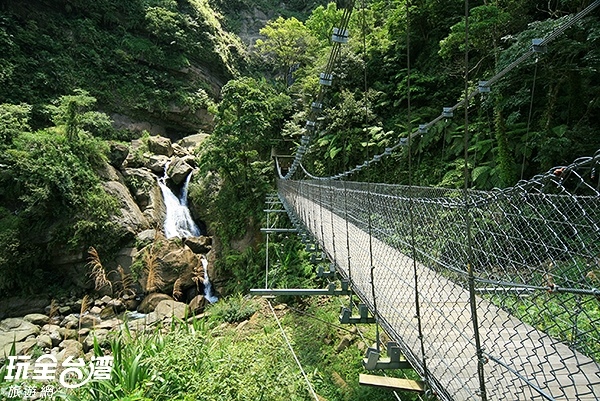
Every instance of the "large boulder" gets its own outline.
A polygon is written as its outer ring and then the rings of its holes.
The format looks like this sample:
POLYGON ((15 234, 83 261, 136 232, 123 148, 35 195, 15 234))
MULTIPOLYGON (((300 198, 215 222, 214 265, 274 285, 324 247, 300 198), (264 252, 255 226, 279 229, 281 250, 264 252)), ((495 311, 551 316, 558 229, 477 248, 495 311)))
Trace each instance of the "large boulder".
POLYGON ((173 150, 171 140, 167 138, 160 136, 149 136, 147 144, 148 144, 148 148, 150 152, 158 155, 164 155, 170 157, 173 155, 173 150))
POLYGON ((159 187, 156 176, 148 170, 140 168, 134 169, 125 169, 124 172, 125 179, 128 184, 130 190, 134 197, 137 204, 147 220, 153 226, 162 225, 166 215, 166 208, 160 187, 159 187))
POLYGON ((152 293, 147 295, 138 307, 138 311, 142 313, 148 313, 153 312, 158 304, 163 301, 168 300, 173 300, 169 295, 160 293, 152 293))
POLYGON ((168 157, 164 155, 151 155, 145 167, 156 173, 161 175, 164 173, 165 167, 169 161, 169 157, 168 157))
POLYGON ((154 311, 161 320, 165 318, 174 317, 181 319, 183 319, 187 316, 188 312, 188 307, 185 303, 179 302, 172 300, 164 300, 159 303, 156 307, 154 311))
POLYGON ((23 320, 27 322, 31 323, 35 325, 42 326, 48 323, 50 319, 48 316, 40 313, 32 313, 34 314, 29 314, 23 317, 23 320))
POLYGON ((197 255, 187 246, 182 246, 179 240, 168 240, 162 239, 148 246, 138 253, 140 258, 153 261, 155 277, 159 277, 160 285, 156 288, 150 287, 148 281, 148 270, 147 266, 140 274, 139 283, 145 292, 151 292, 156 291, 173 295, 177 299, 183 297, 187 289, 198 286, 203 277, 204 269, 199 255, 197 255))
POLYGON ((100 166, 95 169, 97 173, 103 181, 117 181, 123 184, 126 184, 123 175, 112 165, 107 162, 102 162, 100 166))
POLYGON ((19 343, 31 336, 37 336, 41 330, 38 326, 19 318, 9 318, 0 322, 0 353, 5 352, 7 355, 13 343, 19 343))
POLYGON ((203 133, 199 133, 197 134, 191 135, 183 138, 178 141, 177 144, 186 149, 191 153, 205 140, 211 136, 203 133))
POLYGON ((202 236, 198 237, 189 237, 185 239, 185 245, 189 247, 194 253, 199 254, 206 254, 211 250, 212 246, 212 238, 208 236, 202 236))
POLYGON ((188 175, 194 170, 187 162, 180 158, 175 158, 169 166, 167 170, 167 174, 170 179, 177 185, 181 185, 185 180, 188 175))
POLYGON ((102 184, 107 192, 118 200, 121 213, 121 216, 112 216, 112 220, 121 227, 124 232, 134 235, 143 230, 149 228, 149 223, 134 200, 129 191, 124 185, 116 181, 109 181, 102 184))

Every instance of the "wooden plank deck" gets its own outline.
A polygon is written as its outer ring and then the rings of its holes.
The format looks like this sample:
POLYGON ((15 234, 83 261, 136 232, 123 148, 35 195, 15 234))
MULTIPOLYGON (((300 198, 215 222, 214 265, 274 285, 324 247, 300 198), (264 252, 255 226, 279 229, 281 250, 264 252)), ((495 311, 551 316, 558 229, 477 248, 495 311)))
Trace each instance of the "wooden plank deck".
POLYGON ((371 375, 363 374, 359 374, 359 383, 363 385, 367 385, 386 388, 388 389, 418 392, 424 392, 424 386, 422 382, 412 380, 371 375))
MULTIPOLYGON (((370 280, 371 261, 374 268, 375 299, 380 320, 392 338, 408 348, 413 357, 408 359, 422 369, 423 360, 415 315, 415 272, 419 291, 421 318, 427 371, 431 376, 440 398, 456 400, 481 400, 468 291, 377 239, 335 214, 300 196, 289 205, 295 205, 297 215, 302 217, 329 257, 333 259, 346 277, 350 277, 353 287, 370 307, 374 305, 370 280), (352 240, 348 252, 346 235, 352 240)), ((487 400, 577 400, 600 400, 600 366, 589 358, 515 318, 496 306, 478 297, 477 302, 480 337, 486 353, 492 357, 484 366, 487 400)))

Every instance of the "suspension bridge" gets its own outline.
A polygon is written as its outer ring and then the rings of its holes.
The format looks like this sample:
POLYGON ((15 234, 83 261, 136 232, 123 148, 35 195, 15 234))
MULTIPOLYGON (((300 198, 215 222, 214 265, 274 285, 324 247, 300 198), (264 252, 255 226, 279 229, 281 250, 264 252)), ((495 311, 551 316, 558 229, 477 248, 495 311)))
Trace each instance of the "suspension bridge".
MULTIPOLYGON (((596 1, 546 38, 535 41, 532 49, 497 75, 482 83, 453 107, 445 108, 442 115, 363 164, 332 177, 316 177, 308 173, 301 162, 316 126, 311 118, 291 166, 285 173, 279 168, 277 201, 295 225, 294 229, 266 227, 266 233, 297 232, 312 239, 317 250, 323 253, 342 282, 341 290, 332 285, 326 290, 314 290, 314 294, 346 294, 349 289, 360 298, 377 324, 384 328, 409 365, 417 372, 433 394, 443 400, 600 400, 600 211, 600 153, 579 159, 566 166, 559 166, 508 189, 491 191, 461 190, 341 180, 402 148, 410 148, 411 139, 459 107, 468 108, 469 99, 482 92, 543 45, 548 43, 600 4, 596 1), (304 179, 292 179, 299 168, 304 174, 304 179)), ((345 25, 334 30, 332 57, 339 55, 336 46, 344 42, 345 25)), ((370 363, 371 356, 379 357, 378 347, 368 351, 364 364, 368 368, 384 366, 370 363)), ((294 290, 252 290, 256 294, 295 294, 294 290)), ((321 78, 322 87, 330 86, 330 65, 321 78)), ((322 96, 321 91, 311 111, 319 113, 322 96)))

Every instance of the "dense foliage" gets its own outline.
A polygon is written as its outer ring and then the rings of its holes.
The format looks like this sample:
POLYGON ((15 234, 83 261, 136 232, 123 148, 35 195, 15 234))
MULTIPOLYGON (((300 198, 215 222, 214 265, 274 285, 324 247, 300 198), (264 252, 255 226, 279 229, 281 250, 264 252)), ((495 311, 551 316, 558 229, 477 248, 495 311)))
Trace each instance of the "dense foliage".
MULTIPOLYGON (((61 389, 53 398, 71 401, 156 400, 206 400, 222 401, 243 400, 304 401, 313 399, 267 304, 235 297, 222 301, 211 308, 209 318, 193 320, 190 325, 179 320, 161 330, 161 326, 150 332, 124 330, 110 334, 109 347, 114 363, 111 380, 95 380, 77 389, 69 390, 61 389), (228 318, 236 309, 251 311, 243 323, 228 318)), ((338 300, 316 300, 301 310, 278 310, 277 313, 316 393, 331 401, 388 401, 391 393, 376 388, 359 385, 355 379, 363 370, 360 350, 357 345, 374 339, 373 327, 362 328, 350 337, 348 328, 338 326, 336 311, 340 308, 338 300), (348 335, 352 340, 348 346, 337 349, 340 339, 348 335)), ((0 392, 9 388, 13 381, 3 381, 5 369, 0 367, 0 392)), ((403 400, 418 399, 414 394, 400 392, 403 400)), ((104 351, 96 342, 93 352, 101 356, 104 351)), ((43 382, 30 380, 27 384, 39 388, 43 382)), ((410 372, 394 372, 395 375, 414 374, 410 372)))
MULTIPOLYGON (((471 2, 469 25, 469 65, 465 66, 465 20, 462 0, 443 3, 425 0, 411 2, 410 8, 403 2, 370 2, 365 10, 355 10, 350 26, 350 41, 335 69, 334 88, 328 93, 322 123, 309 157, 312 172, 319 174, 334 174, 353 167, 414 130, 418 124, 428 122, 439 115, 443 107, 454 105, 461 97, 465 87, 464 72, 468 68, 470 90, 508 65, 529 49, 533 38, 542 38, 567 21, 567 14, 579 11, 589 2, 559 2, 554 5, 532 1, 471 2), (410 60, 410 77, 408 73, 407 56, 410 60)), ((599 21, 595 14, 568 30, 548 46, 547 52, 533 56, 493 86, 491 94, 476 98, 469 111, 470 136, 469 155, 473 185, 483 189, 513 185, 519 178, 526 178, 556 165, 565 164, 582 155, 589 155, 600 147, 597 116, 599 111, 597 75, 599 21)), ((464 164, 464 112, 459 108, 454 118, 438 124, 413 143, 412 153, 415 158, 415 182, 425 185, 460 186, 463 178, 457 167, 464 164)), ((315 90, 317 73, 324 68, 325 57, 313 57, 312 61, 297 60, 290 93, 303 101, 306 109, 315 90)), ((371 178, 377 181, 407 182, 407 158, 405 152, 373 167, 359 179, 371 178)), ((304 25, 322 47, 313 54, 326 54, 330 44, 323 28, 336 20, 336 9, 331 5, 315 9, 304 25)), ((276 44, 279 37, 290 37, 299 27, 275 19, 261 32, 268 37, 263 42, 276 44)), ((266 62, 276 56, 267 46, 261 45, 266 62)), ((283 54, 278 61, 281 66, 289 65, 289 56, 283 54)), ((297 57, 303 54, 303 46, 298 46, 297 57)))
MULTIPOLYGON (((219 19, 206 0, 177 1, 173 0, 104 0, 91 2, 80 0, 66 2, 59 0, 26 2, 9 0, 1 3, 0 28, 0 102, 17 104, 23 102, 36 106, 40 106, 76 88, 83 88, 96 97, 106 109, 135 117, 149 119, 175 129, 192 131, 202 123, 194 116, 197 110, 204 107, 203 100, 207 93, 216 98, 219 86, 243 67, 244 51, 239 40, 233 35, 223 30, 219 19)), ((33 117, 36 124, 44 117, 36 112, 33 117)))
POLYGON ((109 196, 102 187, 97 172, 106 162, 107 143, 92 136, 111 130, 107 115, 89 110, 96 101, 85 92, 79 90, 76 94, 61 97, 57 104, 47 107, 56 125, 34 131, 29 130, 28 120, 31 106, 25 104, 17 105, 0 105, 0 130, 3 134, 3 141, 0 145, 0 256, 0 290, 5 291, 17 288, 32 290, 44 285, 61 282, 61 272, 50 269, 52 258, 60 257, 60 253, 78 252, 90 244, 99 243, 103 250, 112 250, 118 237, 117 228, 110 218, 117 213, 116 200, 109 196))
MULTIPOLYGON (((286 5, 258 4, 281 13, 266 24, 253 51, 254 63, 249 66, 239 40, 222 29, 222 19, 212 8, 221 9, 233 28, 235 10, 253 11, 251 3, 159 0, 114 1, 104 0, 92 3, 80 1, 3 2, 0 23, 1 72, 0 77, 2 169, 2 265, 30 266, 32 272, 51 255, 35 244, 76 243, 103 230, 110 203, 98 189, 97 177, 89 172, 101 159, 103 144, 96 139, 117 137, 107 116, 91 109, 95 97, 104 109, 161 120, 161 124, 185 130, 196 124, 196 111, 209 108, 215 116, 214 131, 197 156, 202 174, 190 192, 193 204, 223 244, 223 268, 248 286, 260 276, 262 254, 257 235, 250 235, 250 251, 233 251, 233 242, 257 231, 263 220, 262 203, 266 194, 275 189, 271 147, 291 153, 290 141, 298 141, 305 116, 318 88, 318 73, 324 68, 331 45, 330 32, 342 14, 335 4, 319 5, 307 16, 306 11, 317 4, 301 2, 286 5), (42 240, 26 237, 22 228, 34 220, 58 233, 42 240), (77 224, 67 223, 61 216, 86 216, 77 224), (62 95, 62 104, 48 107, 50 101, 62 95), (216 105, 210 98, 223 85, 216 105), (245 70, 248 76, 225 81, 245 70), (79 86, 88 92, 70 92, 79 86)), ((530 47, 531 39, 545 36, 590 2, 562 1, 553 4, 507 0, 471 2, 468 51, 469 65, 465 66, 465 21, 462 1, 440 2, 429 0, 387 2, 375 0, 354 11, 350 23, 350 39, 334 69, 334 86, 328 91, 320 126, 304 164, 315 174, 333 174, 353 167, 388 147, 462 97, 465 70, 469 70, 469 88, 510 64, 530 47)), ((565 32, 546 49, 495 84, 490 94, 476 98, 469 111, 469 161, 472 185, 481 189, 512 185, 517 181, 600 148, 598 129, 598 43, 600 23, 593 14, 565 32)), ((412 143, 413 182, 423 185, 459 186, 463 185, 464 121, 458 115, 436 125, 412 143)), ((401 151, 353 178, 402 183, 408 181, 408 157, 401 151)), ((15 284, 15 279, 4 278, 5 288, 15 284)))

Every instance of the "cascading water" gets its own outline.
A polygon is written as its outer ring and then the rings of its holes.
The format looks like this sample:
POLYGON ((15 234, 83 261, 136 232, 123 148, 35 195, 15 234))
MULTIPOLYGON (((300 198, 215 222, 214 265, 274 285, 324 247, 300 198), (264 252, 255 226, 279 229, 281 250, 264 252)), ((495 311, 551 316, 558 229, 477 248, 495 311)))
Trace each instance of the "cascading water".
MULTIPOLYGON (((166 185, 167 171, 170 164, 166 163, 164 176, 158 180, 163 196, 166 209, 166 216, 164 225, 165 237, 170 238, 178 237, 179 238, 196 237, 201 235, 201 231, 192 218, 188 205, 188 189, 192 174, 191 173, 187 176, 179 197, 166 185)), ((204 277, 203 282, 205 299, 212 303, 216 302, 219 298, 212 294, 212 286, 209 280, 207 267, 209 263, 202 254, 201 261, 204 272, 204 277)))
POLYGON ((201 262, 203 266, 204 272, 204 278, 203 282, 204 288, 204 296, 206 300, 208 300, 211 304, 216 302, 219 298, 212 294, 212 286, 209 280, 208 273, 208 268, 207 270, 208 263, 207 259, 203 256, 201 258, 201 262))
POLYGON ((187 203, 188 188, 191 177, 191 172, 187 177, 181 192, 181 196, 177 197, 165 183, 167 176, 166 172, 169 164, 167 164, 163 178, 159 179, 159 183, 163 196, 166 209, 166 216, 164 224, 165 236, 168 238, 180 237, 178 238, 195 237, 201 235, 200 230, 192 218, 187 203))

